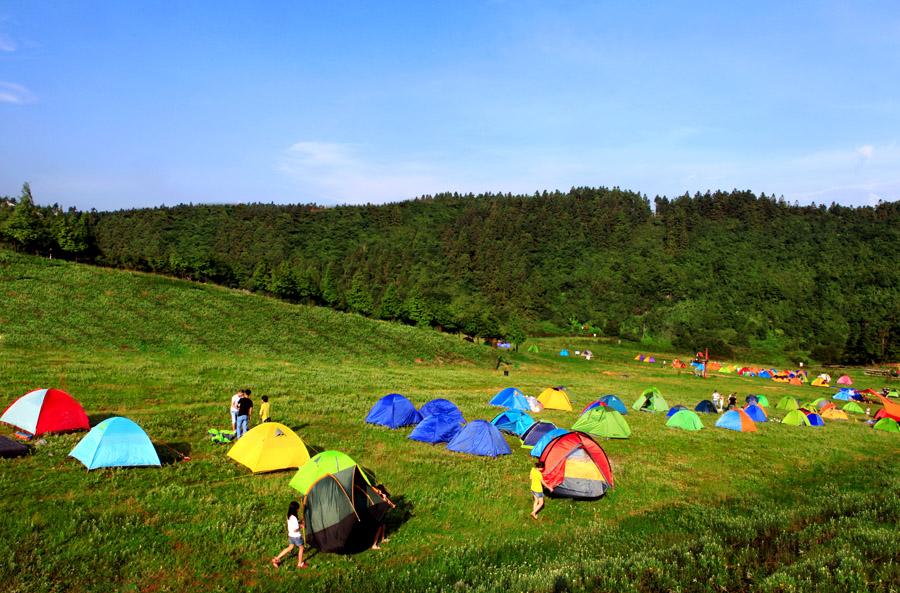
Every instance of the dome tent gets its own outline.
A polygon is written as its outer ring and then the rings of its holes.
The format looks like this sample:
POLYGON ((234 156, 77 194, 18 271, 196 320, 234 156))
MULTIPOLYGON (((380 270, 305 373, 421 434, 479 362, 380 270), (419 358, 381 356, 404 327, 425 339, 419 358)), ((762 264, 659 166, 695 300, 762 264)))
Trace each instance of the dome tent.
POLYGON ((757 432, 757 429, 753 421, 744 410, 738 409, 726 411, 719 419, 714 426, 740 432, 757 432))
POLYGON ((380 425, 394 429, 409 425, 414 425, 421 421, 422 417, 413 404, 405 397, 399 394, 392 393, 380 398, 372 407, 366 418, 367 423, 380 425))
POLYGON ((703 400, 698 403, 694 410, 694 411, 704 413, 719 413, 715 406, 711 401, 707 400, 703 400))
POLYGON ((462 427, 461 423, 454 415, 446 414, 432 414, 425 418, 416 426, 408 437, 410 439, 434 444, 437 443, 449 442, 458 434, 462 427))
POLYGON ((65 432, 90 429, 88 419, 80 403, 64 391, 52 388, 32 391, 16 399, 13 403, 9 405, 0 417, 0 421, 11 425, 34 436, 39 436, 43 434, 65 432))
POLYGON ((531 449, 543 436, 557 428, 556 425, 550 422, 535 422, 521 435, 522 444, 522 448, 531 449))
POLYGON ((668 411, 666 415, 667 418, 669 418, 677 413, 677 412, 688 409, 686 406, 679 404, 678 405, 672 406, 668 411))
POLYGON ((525 413, 519 410, 512 410, 512 409, 500 413, 491 420, 491 424, 495 426, 500 430, 516 436, 521 436, 530 426, 534 424, 534 420, 525 413))
POLYGON ((508 444, 496 427, 486 420, 474 420, 466 425, 448 444, 447 448, 452 451, 474 455, 495 457, 494 456, 511 454, 511 450, 508 444))
POLYGON ((530 405, 522 391, 513 387, 507 387, 496 394, 490 401, 490 405, 525 411, 530 411, 530 405))
POLYGON ((84 464, 88 470, 107 467, 161 466, 161 464, 155 448, 146 433, 132 420, 122 417, 112 417, 103 421, 88 432, 71 451, 69 455, 84 464))
POLYGON ((544 449, 539 460, 545 464, 542 473, 544 481, 552 489, 552 495, 580 499, 594 499, 603 496, 609 488, 613 487, 613 476, 608 457, 600 445, 588 435, 580 432, 571 432, 555 439, 544 449))
POLYGON ((531 456, 539 458, 543 452, 544 449, 554 440, 562 436, 571 432, 570 430, 562 428, 556 428, 542 436, 534 446, 530 452, 531 456))
POLYGON ((667 411, 668 405, 657 388, 651 387, 644 391, 631 407, 635 410, 657 412, 667 411))
POLYGON ((578 431, 601 437, 623 439, 629 438, 631 434, 630 427, 622 415, 613 409, 602 406, 598 406, 586 412, 578 418, 572 427, 572 431, 578 431))
POLYGON ((254 473, 268 472, 301 467, 311 458, 303 440, 292 430, 283 424, 275 422, 266 422, 257 425, 245 433, 228 451, 228 456, 238 462, 247 467, 254 473))
POLYGON ((793 426, 810 426, 810 423, 806 415, 800 409, 796 409, 788 412, 788 413, 782 420, 782 424, 793 426))
POLYGON ((572 406, 568 396, 564 388, 560 387, 546 388, 538 397, 538 401, 543 405, 545 409, 552 409, 568 411, 572 411, 572 406))
POLYGON ((462 413, 456 404, 446 399, 440 398, 430 400, 419 409, 420 414, 423 419, 433 415, 438 414, 452 417, 461 423, 465 421, 462 413))
POLYGON ((751 419, 755 422, 767 422, 768 418, 764 408, 756 404, 751 404, 746 406, 745 406, 744 410, 751 419))
POLYGON ((789 411, 798 409, 799 405, 796 399, 792 397, 787 396, 782 398, 781 398, 776 406, 776 409, 789 411))
POLYGON ((669 427, 678 428, 689 431, 695 431, 703 429, 704 427, 699 417, 695 412, 688 410, 680 410, 669 418, 665 425, 669 427))
POLYGON ((896 433, 900 433, 900 424, 896 421, 888 417, 884 417, 879 420, 874 424, 873 429, 887 432, 896 433))
POLYGON ((857 403, 852 401, 844 405, 842 409, 843 411, 848 412, 860 414, 864 414, 865 410, 857 403))

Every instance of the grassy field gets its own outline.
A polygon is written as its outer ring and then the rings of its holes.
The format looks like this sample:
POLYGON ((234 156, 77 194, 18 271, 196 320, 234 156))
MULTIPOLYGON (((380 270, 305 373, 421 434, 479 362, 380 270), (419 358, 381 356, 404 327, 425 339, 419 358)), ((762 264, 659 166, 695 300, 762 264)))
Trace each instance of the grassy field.
MULTIPOLYGON (((528 456, 511 437, 512 455, 495 459, 472 458, 406 439, 409 431, 367 426, 362 419, 378 396, 401 392, 420 405, 437 396, 455 400, 468 419, 491 418, 499 411, 486 403, 501 388, 514 384, 533 396, 547 386, 565 384, 577 410, 604 393, 617 393, 629 406, 649 385, 659 387, 669 404, 694 405, 712 392, 765 393, 774 404, 784 394, 806 401, 828 394, 827 390, 730 375, 704 379, 632 360, 639 347, 592 340, 540 340, 541 354, 512 353, 509 378, 496 369, 497 352, 453 337, 204 285, 0 253, 0 394, 5 405, 33 388, 60 386, 80 400, 94 423, 110 415, 125 415, 140 423, 168 459, 161 469, 87 470, 67 455, 82 434, 50 436, 27 458, 0 461, 0 591, 14 591, 466 591, 900 591, 899 436, 870 430, 858 419, 810 430, 766 423, 756 435, 713 429, 713 418, 702 416, 707 429, 693 434, 665 428, 664 414, 629 413, 632 439, 602 442, 615 471, 616 488, 600 502, 549 501, 539 523, 529 519, 528 456), (273 569, 267 561, 285 545, 284 510, 297 493, 288 487, 291 471, 255 476, 226 457, 226 448, 208 441, 206 428, 229 426, 228 401, 235 389, 245 386, 271 398, 274 418, 294 428, 312 448, 342 450, 370 469, 389 487, 400 507, 389 518, 390 541, 383 550, 347 556, 312 553, 309 570, 273 569), (561 347, 593 349, 595 360, 563 359, 554 354, 561 347), (169 448, 191 456, 183 462, 169 448)), ((547 411, 539 417, 569 427, 578 413, 547 411)), ((850 369, 857 386, 880 388, 882 384, 850 369)))

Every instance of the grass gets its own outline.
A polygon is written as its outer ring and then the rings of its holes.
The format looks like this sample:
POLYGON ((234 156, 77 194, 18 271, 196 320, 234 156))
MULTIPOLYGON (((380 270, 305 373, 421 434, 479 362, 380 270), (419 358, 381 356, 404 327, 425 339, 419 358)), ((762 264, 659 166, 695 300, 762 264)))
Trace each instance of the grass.
MULTIPOLYGON (((406 439, 409 431, 367 426, 362 420, 375 399, 389 392, 403 392, 419 405, 436 396, 457 401, 468 419, 490 418, 498 412, 486 402, 499 389, 513 384, 534 395, 547 386, 566 384, 577 410, 604 393, 617 393, 629 406, 646 387, 656 385, 670 404, 694 405, 712 392, 765 393, 773 404, 785 394, 806 402, 831 391, 730 375, 704 379, 631 360, 641 348, 592 340, 541 339, 539 354, 512 353, 509 378, 495 370, 496 352, 449 336, 176 280, 48 261, 0 252, 0 393, 7 402, 35 387, 58 386, 77 396, 95 422, 108 415, 125 415, 138 422, 158 445, 189 453, 191 460, 148 469, 88 471, 66 455, 82 435, 48 436, 29 458, 0 461, 0 589, 7 591, 331 591, 341 587, 359 591, 900 591, 898 435, 874 432, 858 420, 805 430, 769 422, 751 436, 713 428, 713 418, 703 415, 707 429, 693 434, 665 428, 663 414, 629 413, 633 438, 602 442, 613 463, 617 486, 604 500, 587 503, 551 499, 539 522, 529 521, 528 456, 512 438, 513 455, 495 459, 472 458, 406 439), (378 474, 401 504, 391 523, 392 538, 383 551, 349 556, 313 554, 308 571, 272 570, 267 561, 285 544, 284 509, 296 493, 287 486, 291 472, 252 476, 205 437, 206 428, 227 426, 229 396, 241 385, 271 397, 274 418, 293 426, 312 447, 341 449, 378 474), (594 361, 557 357, 560 347, 593 349, 594 361)), ((577 414, 547 410, 540 417, 570 427, 577 414)), ((882 386, 855 369, 849 372, 860 388, 882 386)))

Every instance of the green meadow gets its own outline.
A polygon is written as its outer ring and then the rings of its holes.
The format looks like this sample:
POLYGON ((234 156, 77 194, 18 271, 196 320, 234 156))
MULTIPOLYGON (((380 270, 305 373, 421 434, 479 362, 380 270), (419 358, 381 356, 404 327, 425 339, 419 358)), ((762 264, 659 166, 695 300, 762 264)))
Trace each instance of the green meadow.
MULTIPOLYGON (((47 435, 29 457, 0 461, 0 591, 617 591, 900 591, 900 437, 869 429, 859 417, 813 429, 765 423, 752 435, 713 428, 715 417, 700 415, 707 428, 694 434, 665 428, 665 415, 629 411, 632 439, 600 441, 610 457, 617 485, 605 498, 590 503, 550 498, 538 522, 531 520, 528 474, 533 459, 508 436, 514 454, 494 459, 466 456, 407 439, 409 428, 393 431, 363 423, 368 409, 382 395, 398 391, 418 405, 438 396, 453 400, 469 419, 490 419, 500 410, 486 404, 495 392, 512 384, 535 396, 547 386, 566 385, 575 412, 545 411, 537 416, 569 428, 582 407, 604 394, 615 393, 630 406, 646 387, 657 386, 668 403, 692 406, 713 392, 764 393, 773 404, 787 394, 806 402, 832 391, 724 374, 705 379, 632 359, 641 347, 586 338, 530 340, 541 352, 503 353, 510 376, 497 369, 499 351, 452 336, 202 284, 34 258, 0 250, 0 392, 4 406, 33 388, 60 387, 79 399, 94 423, 113 415, 129 416, 144 428, 165 459, 162 468, 88 470, 67 455, 83 434, 47 435), (271 399, 273 418, 295 429, 311 448, 343 450, 388 486, 398 507, 388 516, 389 541, 383 549, 350 556, 308 553, 309 569, 298 570, 288 561, 276 572, 268 560, 286 545, 285 509, 299 495, 288 486, 292 471, 255 475, 226 457, 227 447, 210 442, 206 429, 229 427, 229 396, 242 386, 271 399), (559 348, 592 349, 594 360, 558 357, 559 348)), ((884 382, 847 368, 857 387, 882 388, 884 382)), ((660 362, 679 353, 652 352, 660 362)))

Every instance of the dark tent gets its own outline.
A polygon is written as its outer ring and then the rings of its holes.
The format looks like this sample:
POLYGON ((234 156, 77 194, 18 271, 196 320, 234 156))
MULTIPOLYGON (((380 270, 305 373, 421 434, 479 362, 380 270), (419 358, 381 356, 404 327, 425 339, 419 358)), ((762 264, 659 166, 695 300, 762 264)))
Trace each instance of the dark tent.
POLYGON ((0 436, 0 458, 12 458, 26 455, 30 452, 30 448, 26 445, 15 441, 6 437, 0 436))
POLYGON ((531 448, 547 433, 557 428, 552 422, 535 422, 522 434, 522 447, 527 448, 531 448))
POLYGON ((702 400, 695 408, 695 412, 708 413, 717 413, 718 411, 712 402, 708 400, 702 400))

